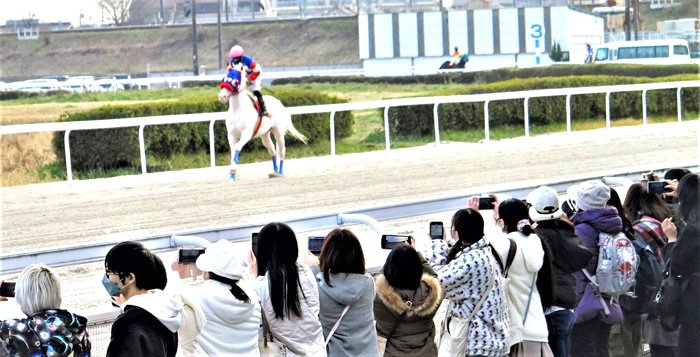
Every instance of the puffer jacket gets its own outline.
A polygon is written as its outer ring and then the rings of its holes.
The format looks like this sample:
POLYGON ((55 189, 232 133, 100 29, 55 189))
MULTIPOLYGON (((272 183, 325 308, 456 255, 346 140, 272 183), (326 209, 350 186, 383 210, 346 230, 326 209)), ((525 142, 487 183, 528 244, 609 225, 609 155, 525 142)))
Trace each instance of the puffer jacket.
MULTIPOLYGON (((66 310, 57 309, 55 310, 46 310, 35 314, 27 318, 5 320, 0 323, 0 339, 10 356, 55 356, 59 357, 68 356, 83 357, 91 355, 91 345, 86 327, 87 320, 84 316, 77 315, 66 310)), ((5 352, 0 348, 0 353, 5 352)))
MULTIPOLYGON (((622 221, 616 209, 614 208, 604 208, 602 209, 590 210, 577 213, 573 218, 576 234, 581 240, 583 245, 594 252, 585 269, 592 275, 595 274, 598 261, 599 245, 599 233, 604 232, 613 235, 622 231, 623 227, 622 221)), ((577 307, 575 311, 577 323, 583 322, 589 320, 593 315, 603 322, 613 324, 622 322, 622 312, 617 302, 610 302, 610 312, 608 316, 604 316, 602 303, 599 298, 593 296, 590 280, 580 271, 573 274, 576 276, 576 291, 578 302, 577 307), (584 295, 592 298, 582 299, 584 295)))
POLYGON ((396 326, 387 343, 384 356, 437 356, 437 347, 434 341, 435 337, 435 326, 433 319, 442 301, 444 294, 438 280, 434 277, 423 273, 419 288, 415 290, 397 289, 391 286, 383 275, 377 276, 375 286, 377 294, 374 303, 374 314, 376 322, 377 334, 386 338, 390 331, 396 326), (410 307, 406 302, 411 301, 410 307))

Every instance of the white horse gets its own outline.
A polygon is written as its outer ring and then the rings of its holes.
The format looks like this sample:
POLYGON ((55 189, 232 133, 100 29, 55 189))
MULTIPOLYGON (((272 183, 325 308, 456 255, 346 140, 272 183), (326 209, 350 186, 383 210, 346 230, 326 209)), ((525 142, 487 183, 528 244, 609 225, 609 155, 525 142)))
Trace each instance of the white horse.
POLYGON ((277 98, 266 95, 264 99, 269 115, 260 117, 250 94, 244 90, 244 86, 234 82, 234 94, 228 88, 222 88, 218 96, 221 103, 229 102, 228 116, 226 123, 229 144, 231 149, 231 161, 230 180, 235 182, 239 154, 244 145, 253 138, 260 137, 272 160, 274 172, 269 175, 270 178, 283 176, 283 165, 286 151, 285 146, 285 135, 288 131, 295 137, 306 144, 308 139, 294 127, 291 118, 283 105, 277 98), (270 133, 275 137, 276 149, 272 142, 270 133), (279 166, 277 160, 279 157, 279 166))

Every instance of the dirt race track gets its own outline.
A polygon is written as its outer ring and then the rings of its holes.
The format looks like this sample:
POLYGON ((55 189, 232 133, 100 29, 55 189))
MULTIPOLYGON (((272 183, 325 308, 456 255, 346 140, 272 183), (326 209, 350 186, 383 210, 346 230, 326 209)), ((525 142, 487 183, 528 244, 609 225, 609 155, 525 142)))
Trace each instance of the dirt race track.
POLYGON ((671 167, 681 163, 699 163, 698 120, 679 123, 654 124, 647 127, 625 127, 578 132, 571 134, 562 133, 476 144, 451 143, 396 150, 302 159, 289 159, 285 166, 287 177, 282 179, 267 179, 267 173, 272 170, 269 162, 239 166, 240 180, 233 185, 227 181, 227 167, 222 167, 84 181, 48 183, 2 188, 2 235, 0 239, 0 251, 4 253, 107 240, 120 240, 202 227, 249 222, 263 222, 329 211, 349 210, 374 205, 460 193, 472 186, 539 180, 556 181, 596 175, 621 169, 642 170, 651 167, 671 167))

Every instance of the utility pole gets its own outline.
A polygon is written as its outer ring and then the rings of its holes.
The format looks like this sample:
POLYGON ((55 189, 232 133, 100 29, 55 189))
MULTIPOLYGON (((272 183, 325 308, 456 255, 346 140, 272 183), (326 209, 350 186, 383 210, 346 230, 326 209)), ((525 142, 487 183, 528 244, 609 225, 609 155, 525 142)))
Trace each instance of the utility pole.
POLYGON ((219 70, 223 69, 222 54, 222 39, 221 32, 222 28, 221 21, 221 0, 217 0, 217 5, 218 9, 217 14, 217 21, 218 43, 218 65, 219 70))
POLYGON ((625 0, 625 11, 624 20, 625 40, 630 42, 631 38, 631 34, 630 7, 630 0, 625 0))
POLYGON ((196 16, 196 0, 191 1, 192 8, 191 12, 192 20, 192 25, 193 47, 193 72, 195 76, 199 75, 198 55, 197 52, 197 39, 196 16))
POLYGON ((159 23, 162 24, 165 22, 164 15, 164 0, 160 0, 160 19, 159 23))

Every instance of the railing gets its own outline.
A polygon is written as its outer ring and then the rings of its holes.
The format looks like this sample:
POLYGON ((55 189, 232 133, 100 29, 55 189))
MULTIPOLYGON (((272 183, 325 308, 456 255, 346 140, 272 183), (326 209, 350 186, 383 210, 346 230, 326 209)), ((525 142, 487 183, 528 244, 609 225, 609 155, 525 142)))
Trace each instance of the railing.
MULTIPOLYGON (((494 101, 518 99, 524 99, 524 135, 528 138, 530 134, 529 115, 529 98, 560 96, 566 96, 566 120, 567 132, 571 132, 571 96, 587 94, 605 93, 606 109, 605 113, 606 129, 611 127, 610 97, 612 93, 636 91, 642 91, 642 104, 643 126, 648 124, 647 105, 647 92, 651 90, 676 89, 677 109, 677 120, 682 121, 682 107, 681 92, 683 88, 700 87, 700 81, 686 81, 624 85, 550 89, 482 94, 407 98, 361 102, 306 106, 288 107, 288 112, 293 115, 320 113, 330 113, 330 154, 335 155, 335 112, 384 108, 385 149, 390 151, 389 108, 394 107, 422 105, 433 105, 433 112, 435 143, 440 144, 439 119, 438 108, 439 104, 484 102, 484 115, 485 141, 489 141, 490 137, 489 105, 494 101)), ((73 179, 69 136, 72 131, 132 127, 138 127, 141 170, 143 175, 147 173, 144 131, 145 126, 199 122, 209 122, 210 152, 210 166, 215 167, 214 125, 217 120, 225 120, 226 112, 208 113, 88 121, 47 123, 0 126, 0 135, 42 132, 53 132, 64 131, 65 158, 68 182, 73 179)))

